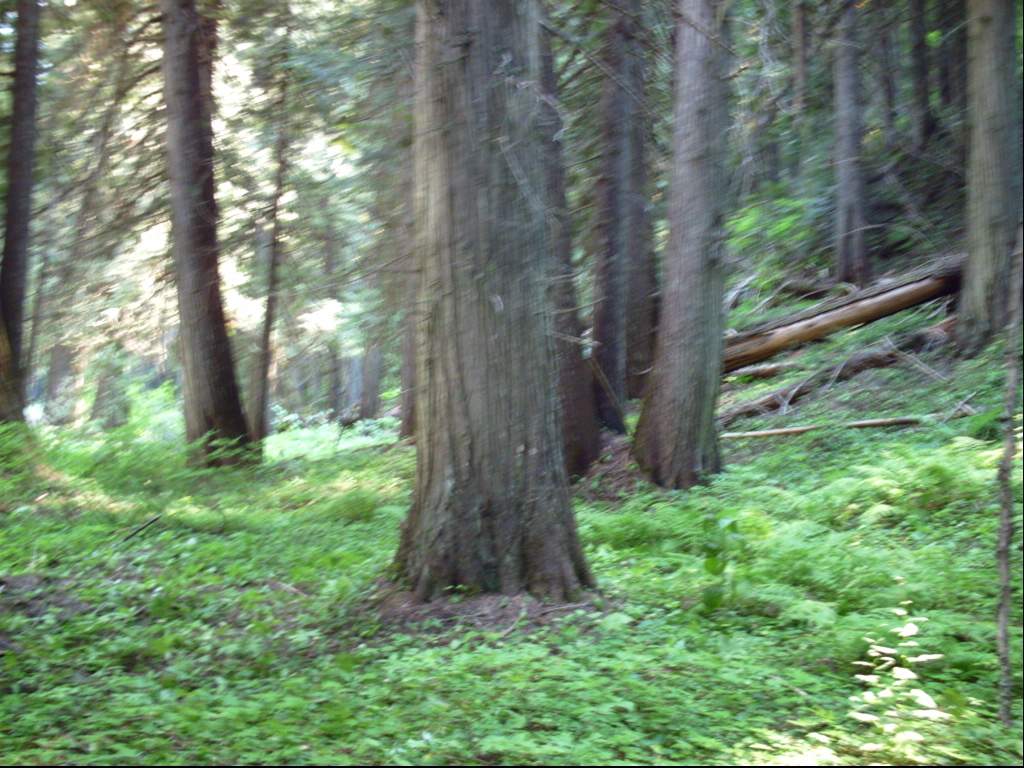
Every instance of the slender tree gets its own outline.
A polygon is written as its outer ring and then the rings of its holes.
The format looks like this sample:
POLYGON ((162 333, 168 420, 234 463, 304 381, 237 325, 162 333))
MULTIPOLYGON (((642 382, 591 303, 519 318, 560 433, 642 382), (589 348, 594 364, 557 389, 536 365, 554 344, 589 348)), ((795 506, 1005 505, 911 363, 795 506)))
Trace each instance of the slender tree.
POLYGON ((865 194, 861 156, 862 149, 861 96, 860 72, 859 68, 858 11, 855 3, 847 3, 838 23, 835 57, 835 135, 836 198, 835 229, 836 271, 838 280, 864 285, 870 281, 871 273, 865 238, 865 194))
POLYGON ((918 152, 925 147, 936 128, 936 120, 931 105, 931 99, 929 55, 927 36, 928 22, 925 0, 910 0, 910 20, 913 96, 912 107, 914 130, 914 143, 918 152))
POLYGON ((274 106, 277 122, 277 134, 274 147, 274 183, 268 216, 270 231, 266 301, 250 412, 251 424, 250 434, 253 441, 260 442, 266 437, 269 384, 268 377, 272 353, 272 339, 278 295, 278 276, 282 250, 282 241, 280 207, 288 170, 289 146, 288 113, 288 74, 289 18, 285 23, 282 55, 278 75, 278 93, 274 106))
POLYGON ((965 353, 975 353, 1004 326, 1008 315, 1010 262, 1021 205, 1021 160, 1020 107, 1015 74, 1017 58, 1015 39, 1015 0, 969 0, 968 5, 968 94, 970 129, 968 161, 966 225, 968 258, 959 305, 958 340, 965 353))
POLYGON ((603 154, 602 168, 597 183, 599 247, 595 266, 595 303, 593 327, 595 374, 595 399, 600 420, 608 428, 617 432, 626 432, 623 409, 626 401, 627 343, 626 321, 632 237, 641 235, 630 227, 630 206, 635 144, 632 138, 640 106, 634 80, 632 48, 637 31, 636 16, 639 4, 634 0, 626 1, 609 5, 611 17, 604 49, 604 80, 601 110, 603 154))
POLYGON ((489 592, 516 593, 524 591, 562 601, 593 583, 576 534, 561 444, 551 308, 546 291, 553 267, 544 190, 538 6, 533 0, 418 0, 414 163, 417 239, 423 273, 418 327, 417 476, 413 505, 403 528, 397 563, 418 599, 432 599, 457 586, 489 592))
POLYGON ((583 326, 579 318, 572 260, 572 233, 566 196, 565 168, 560 136, 564 127, 558 107, 557 83, 554 71, 550 35, 545 33, 542 37, 542 86, 545 98, 544 106, 546 121, 544 170, 551 243, 554 254, 555 275, 552 284, 556 336, 555 347, 558 360, 558 387, 562 418, 563 445, 567 470, 570 476, 582 475, 600 453, 600 435, 594 398, 593 376, 582 346, 583 326))
POLYGON ((249 439, 242 411, 222 306, 218 268, 217 208, 215 198, 211 112, 212 106, 212 65, 216 26, 196 13, 195 0, 160 0, 164 33, 164 75, 167 122, 167 152, 171 191, 173 249, 177 283, 186 428, 186 439, 195 447, 197 460, 220 461, 211 451, 211 438, 244 444, 249 439))
POLYGON ((0 263, 0 395, 0 421, 22 421, 25 402, 25 378, 23 374, 22 345, 24 307, 28 267, 34 151, 36 134, 37 73, 40 6, 38 0, 18 0, 11 118, 7 170, 7 190, 3 254, 0 263))
POLYGON ((714 417, 721 379, 724 277, 725 133, 727 119, 726 50, 724 19, 725 3, 720 0, 680 0, 675 89, 674 156, 669 214, 670 242, 663 259, 664 284, 654 369, 636 432, 634 454, 641 468, 659 485, 684 489, 701 482, 721 467, 714 417))

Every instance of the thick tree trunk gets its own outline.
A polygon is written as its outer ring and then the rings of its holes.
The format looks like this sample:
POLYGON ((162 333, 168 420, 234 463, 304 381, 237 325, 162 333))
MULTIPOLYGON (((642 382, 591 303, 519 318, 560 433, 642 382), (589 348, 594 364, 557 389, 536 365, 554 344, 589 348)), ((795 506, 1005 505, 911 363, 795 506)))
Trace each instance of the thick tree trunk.
POLYGON ((727 126, 727 93, 723 3, 718 0, 681 0, 678 26, 673 171, 669 214, 670 242, 664 260, 664 286, 655 365, 635 437, 634 454, 641 468, 659 485, 682 489, 700 483, 721 467, 714 417, 721 378, 724 278, 725 133, 727 126))
POLYGON ((839 21, 835 60, 835 131, 836 137, 835 160, 837 189, 835 229, 836 273, 839 280, 865 286, 871 280, 871 273, 865 240, 865 193, 861 162, 862 138, 859 57, 859 45, 857 31, 857 7, 850 2, 839 21))
POLYGON ((0 267, 0 322, 4 327, 0 344, 0 423, 7 421, 22 421, 25 402, 25 381, 22 356, 23 318, 28 266, 34 150, 36 134, 36 90, 40 8, 38 0, 18 0, 7 176, 4 247, 0 267))
POLYGON ((534 1, 480 3, 475 0, 418 0, 417 78, 414 145, 417 239, 423 273, 420 299, 424 310, 418 327, 417 478, 413 506, 405 523, 396 563, 419 599, 437 598, 453 587, 510 594, 524 592, 565 601, 593 583, 576 533, 562 451, 551 309, 545 290, 554 270, 544 198, 542 101, 537 89, 523 86, 540 81, 539 12, 534 1))
POLYGON ((250 435, 252 440, 258 443, 267 437, 267 415, 269 388, 268 376, 272 354, 272 340, 278 289, 278 274, 282 248, 281 225, 279 213, 288 167, 288 132, 286 124, 288 104, 287 59, 281 74, 280 90, 277 102, 278 130, 275 145, 275 178, 269 214, 270 237, 268 270, 265 311, 257 359, 257 375, 253 392, 250 414, 251 424, 250 435))
POLYGON ((209 68, 211 35, 196 12, 194 0, 160 0, 165 38, 164 72, 167 119, 167 149, 171 192, 174 260, 176 269, 182 345, 186 438, 195 447, 197 460, 213 461, 211 439, 244 444, 248 439, 245 417, 242 412, 222 306, 218 268, 217 209, 215 204, 211 115, 212 102, 202 96, 209 87, 204 67, 209 68))
POLYGON ((958 341, 966 353, 975 353, 1005 325, 1008 316, 1009 288, 1014 241, 1021 208, 1021 177, 1020 108, 1015 73, 1017 54, 1015 48, 1015 0, 968 0, 969 99, 970 141, 968 153, 967 206, 967 231, 968 255, 959 311, 958 341))
POLYGON ((912 106, 915 148, 919 151, 925 147, 934 131, 936 124, 930 101, 930 87, 926 5, 925 0, 910 0, 910 19, 913 95, 912 106))
POLYGON ((582 346, 583 326, 579 319, 572 261, 572 235, 566 196, 565 168, 559 134, 563 127, 557 104, 558 95, 549 35, 543 34, 542 39, 542 87, 547 100, 545 104, 546 129, 545 138, 545 182, 551 243, 554 254, 554 278, 552 282, 556 355, 558 362, 558 390, 562 416, 563 446, 567 471, 570 477, 582 475, 600 453, 600 434, 595 405, 592 373, 582 346))

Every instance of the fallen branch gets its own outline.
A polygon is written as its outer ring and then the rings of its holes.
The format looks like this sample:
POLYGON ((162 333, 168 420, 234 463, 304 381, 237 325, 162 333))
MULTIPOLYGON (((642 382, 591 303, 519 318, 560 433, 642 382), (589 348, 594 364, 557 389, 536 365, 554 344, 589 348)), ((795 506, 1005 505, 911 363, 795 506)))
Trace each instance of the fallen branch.
POLYGON ((829 427, 857 429, 912 425, 922 424, 926 417, 907 416, 909 417, 899 417, 863 420, 836 424, 819 424, 745 432, 727 432, 720 435, 722 440, 754 438, 801 434, 829 427))
POLYGON ((757 379, 762 379, 773 378, 787 371, 791 370, 795 367, 793 363, 770 363, 743 367, 731 372, 731 377, 739 377, 757 379))
POLYGON ((895 342, 890 341, 881 346, 856 353, 836 366, 829 366, 818 370, 799 382, 781 388, 754 400, 742 403, 722 413, 718 419, 720 426, 727 426, 740 418, 759 415, 787 408, 793 403, 821 387, 849 379, 866 370, 885 367, 895 364, 910 352, 933 348, 949 340, 954 318, 949 318, 941 323, 910 334, 895 342))
POLYGON ((727 338, 722 370, 727 372, 768 359, 779 352, 807 342, 822 338, 839 329, 864 324, 942 296, 955 293, 959 288, 963 260, 959 257, 952 257, 904 276, 896 281, 880 285, 823 303, 783 320, 763 325, 727 338))

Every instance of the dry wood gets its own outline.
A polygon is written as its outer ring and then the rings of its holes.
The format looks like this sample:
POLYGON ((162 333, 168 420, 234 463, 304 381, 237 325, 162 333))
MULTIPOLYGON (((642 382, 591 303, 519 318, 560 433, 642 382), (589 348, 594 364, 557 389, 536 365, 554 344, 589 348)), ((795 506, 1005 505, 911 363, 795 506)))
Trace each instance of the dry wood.
POLYGON ((767 324, 727 338, 723 366, 724 371, 728 372, 769 358, 781 351, 828 335, 838 329, 864 324, 917 305, 929 300, 954 293, 958 290, 962 268, 962 257, 952 257, 909 274, 893 283, 887 283, 844 297, 826 302, 778 322, 767 324))
POLYGON ((726 426, 740 418, 784 409, 799 399, 823 386, 848 379, 866 370, 890 366, 900 361, 909 352, 933 347, 945 343, 950 337, 953 319, 951 318, 938 324, 907 335, 896 341, 888 341, 882 345, 858 352, 835 366, 825 366, 797 383, 785 386, 759 398, 737 405, 719 415, 718 422, 720 426, 726 426))
POLYGON ((794 368, 796 366, 792 363, 770 363, 765 364, 749 366, 737 369, 730 374, 735 377, 742 377, 756 379, 762 379, 773 378, 794 368))
POLYGON ((908 417, 898 417, 862 420, 837 424, 818 424, 744 432, 727 432, 720 435, 722 440, 734 439, 757 438, 800 434, 829 427, 858 429, 894 426, 916 425, 925 421, 925 417, 906 416, 908 417))

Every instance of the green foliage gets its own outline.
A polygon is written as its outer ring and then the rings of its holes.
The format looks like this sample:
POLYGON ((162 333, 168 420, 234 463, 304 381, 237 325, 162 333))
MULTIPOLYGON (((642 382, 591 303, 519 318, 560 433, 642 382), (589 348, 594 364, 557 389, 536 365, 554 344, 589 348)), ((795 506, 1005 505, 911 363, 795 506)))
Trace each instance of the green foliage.
MULTIPOLYGON (((4 763, 184 763, 259 762, 365 764, 754 763, 1019 763, 1020 734, 1001 727, 995 716, 994 600, 995 470, 1000 443, 976 434, 970 419, 931 422, 921 429, 873 433, 840 431, 748 446, 727 442, 729 469, 705 487, 681 494, 641 486, 614 503, 576 501, 581 536, 601 587, 596 610, 578 610, 547 622, 459 627, 437 621, 407 631, 385 623, 367 599, 391 564, 414 473, 414 451, 394 443, 393 419, 339 431, 333 424, 302 426, 270 437, 264 465, 210 471, 186 466, 178 421, 162 393, 135 392, 130 423, 110 432, 41 429, 29 444, 23 431, 5 430, 0 440, 0 732, 4 763)), ((903 369, 891 400, 872 396, 873 413, 944 411, 971 393, 980 412, 1000 401, 995 348, 978 360, 960 362, 948 381, 903 369)), ((849 381, 773 423, 863 412, 864 393, 849 381)), ((1020 686, 1021 608, 1010 617, 1017 682, 1020 686)), ((846 341, 837 340, 812 354, 837 356, 846 341)))

